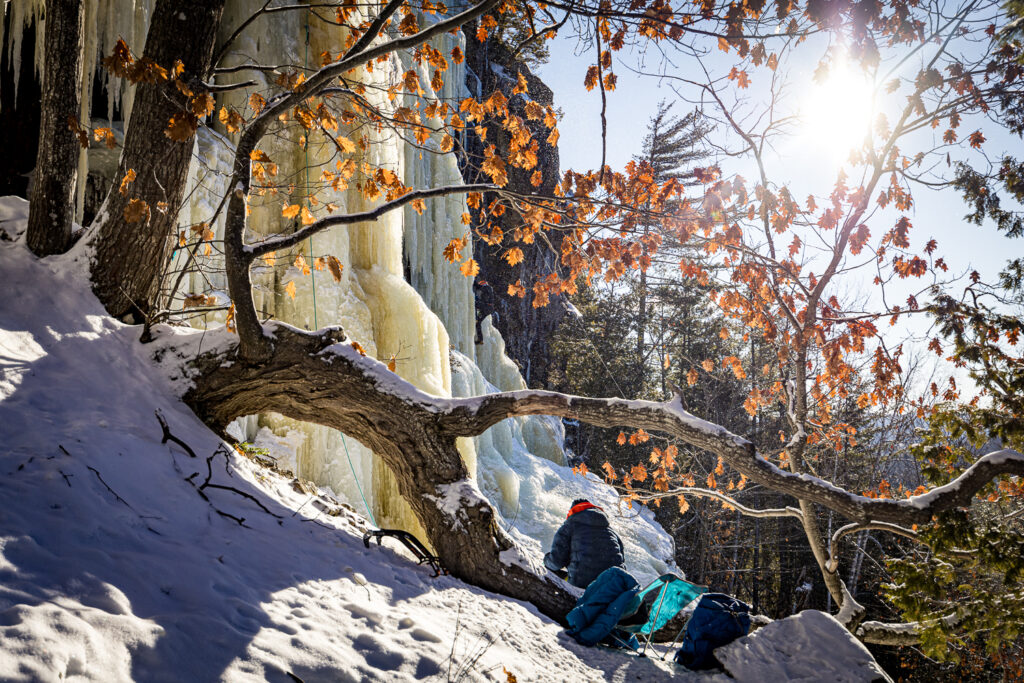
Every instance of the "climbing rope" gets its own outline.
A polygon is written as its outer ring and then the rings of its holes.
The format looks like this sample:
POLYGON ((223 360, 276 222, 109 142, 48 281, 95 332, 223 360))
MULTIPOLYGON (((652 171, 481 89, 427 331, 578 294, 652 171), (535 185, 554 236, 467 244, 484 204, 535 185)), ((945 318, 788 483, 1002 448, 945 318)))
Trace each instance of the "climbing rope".
MULTIPOLYGON (((365 496, 360 482, 352 461, 344 434, 339 431, 349 467, 370 521, 374 527, 379 528, 365 496)), ((314 329, 319 329, 317 311, 315 271, 316 272, 313 242, 312 234, 308 239, 314 321, 314 329)), ((307 135, 305 147, 305 174, 306 200, 312 209, 309 176, 309 138, 307 135)), ((307 10, 305 28, 305 44, 304 67, 308 70, 310 41, 309 13, 307 10)))

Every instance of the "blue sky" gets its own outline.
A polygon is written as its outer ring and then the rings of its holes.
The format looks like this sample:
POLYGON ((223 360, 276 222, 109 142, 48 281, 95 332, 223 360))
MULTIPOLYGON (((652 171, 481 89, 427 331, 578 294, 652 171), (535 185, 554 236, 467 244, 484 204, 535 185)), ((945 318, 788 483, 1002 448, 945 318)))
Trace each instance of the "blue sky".
MULTIPOLYGON (((908 213, 914 227, 911 234, 912 246, 922 245, 934 237, 953 272, 967 272, 974 267, 986 277, 996 274, 1007 258, 1022 250, 1024 243, 1003 237, 990 225, 979 227, 961 220, 969 210, 954 190, 935 191, 915 188, 915 205, 908 213)), ((560 128, 560 154, 562 169, 597 169, 601 160, 600 92, 596 89, 588 93, 582 84, 587 66, 593 62, 593 55, 575 55, 575 40, 559 38, 552 44, 550 61, 540 69, 540 76, 555 92, 555 105, 564 113, 560 128)), ((667 81, 633 74, 623 66, 617 66, 618 87, 607 95, 608 144, 607 163, 618 170, 640 151, 648 120, 661 100, 674 100, 678 97, 667 81)), ((789 182, 796 197, 829 192, 835 177, 838 157, 813 135, 798 135, 780 145, 771 162, 774 180, 789 182)), ((794 102, 809 100, 823 89, 810 79, 816 63, 810 61, 788 66, 794 85, 794 102)), ((989 139, 990 155, 1019 146, 1021 140, 1012 138, 983 120, 977 123, 989 139)), ((753 178, 753 166, 748 162, 733 160, 724 162, 724 170, 753 178)), ((893 225, 898 214, 876 216, 872 222, 872 234, 876 236, 893 225)), ((914 142, 925 143, 925 138, 941 136, 942 128, 920 134, 914 142)), ((674 110, 679 113, 687 112, 693 106, 681 101, 674 110)), ((762 70, 751 74, 755 82, 768 71, 762 70)), ((966 122, 960 131, 963 136, 973 129, 966 122)), ((689 66, 681 60, 676 67, 685 71, 689 66)), ((625 59, 625 63, 641 61, 634 55, 625 59)), ((720 63, 729 56, 712 55, 720 63)), ((648 59, 647 68, 653 70, 656 66, 648 59)))

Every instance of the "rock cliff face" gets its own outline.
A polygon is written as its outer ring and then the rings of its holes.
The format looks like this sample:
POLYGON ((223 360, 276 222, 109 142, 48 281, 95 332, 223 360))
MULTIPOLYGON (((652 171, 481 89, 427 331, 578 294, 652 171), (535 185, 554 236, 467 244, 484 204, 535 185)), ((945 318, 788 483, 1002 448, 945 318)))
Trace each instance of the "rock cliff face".
MULTIPOLYGON (((474 257, 481 266, 477 287, 477 316, 486 316, 493 310, 494 325, 505 340, 507 353, 519 366, 526 382, 531 388, 547 388, 552 363, 550 339, 567 312, 564 296, 552 296, 548 306, 534 309, 530 293, 537 278, 556 269, 560 258, 547 239, 539 239, 532 244, 520 244, 526 258, 514 268, 501 259, 501 250, 482 241, 475 242, 474 257), (521 281, 528 293, 524 299, 507 296, 508 285, 521 281)), ((548 132, 539 121, 528 121, 524 111, 527 102, 532 100, 544 106, 552 105, 553 93, 526 65, 516 59, 508 48, 493 38, 481 42, 476 39, 475 26, 466 28, 466 87, 470 94, 480 99, 499 89, 509 99, 509 111, 525 120, 539 144, 536 168, 527 170, 508 166, 509 189, 524 194, 550 194, 560 179, 558 148, 545 142, 548 132), (522 74, 528 83, 528 93, 512 95, 518 74, 522 74), (529 180, 538 169, 543 177, 540 187, 534 187, 529 180)), ((467 132, 459 159, 463 177, 467 183, 489 181, 478 169, 483 157, 484 143, 471 133, 467 132)), ((489 123, 485 140, 503 152, 508 150, 510 134, 497 123, 489 123)), ((510 211, 495 220, 507 235, 522 221, 510 211)))

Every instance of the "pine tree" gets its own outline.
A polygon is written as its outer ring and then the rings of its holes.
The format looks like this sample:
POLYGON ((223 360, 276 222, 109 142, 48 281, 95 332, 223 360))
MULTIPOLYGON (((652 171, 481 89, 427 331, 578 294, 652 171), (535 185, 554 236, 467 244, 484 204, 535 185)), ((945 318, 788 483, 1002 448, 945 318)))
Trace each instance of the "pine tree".
MULTIPOLYGON (((707 157, 707 153, 699 148, 699 144, 710 131, 710 126, 696 109, 680 118, 672 114, 673 103, 660 101, 655 114, 648 124, 648 132, 643 141, 642 152, 634 160, 648 163, 652 169, 655 182, 661 183, 674 179, 686 185, 696 184, 692 165, 707 157)), ((644 363, 648 323, 647 272, 641 268, 639 276, 639 289, 636 346, 637 363, 644 363)), ((638 226, 645 237, 656 227, 652 223, 646 222, 638 226)))

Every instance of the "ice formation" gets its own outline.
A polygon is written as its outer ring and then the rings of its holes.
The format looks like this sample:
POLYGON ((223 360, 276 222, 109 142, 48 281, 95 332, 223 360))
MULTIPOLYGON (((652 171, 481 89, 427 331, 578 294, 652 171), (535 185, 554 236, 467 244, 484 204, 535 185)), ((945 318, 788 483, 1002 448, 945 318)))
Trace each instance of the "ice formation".
MULTIPOLYGON (((474 344, 474 302, 471 281, 445 260, 441 252, 451 239, 466 235, 460 218, 466 207, 462 195, 430 200, 421 216, 408 207, 372 222, 329 231, 254 268, 256 303, 262 314, 308 329, 338 324, 372 356, 387 361, 394 357, 397 373, 420 389, 438 396, 469 396, 494 391, 526 388, 518 369, 504 354, 504 341, 487 321, 482 345, 474 344), (344 267, 339 283, 325 270, 305 272, 294 264, 300 252, 311 268, 318 256, 335 255, 344 267)), ((575 475, 565 464, 562 424, 555 418, 531 417, 506 420, 475 439, 461 439, 460 448, 471 475, 500 512, 504 527, 535 557, 548 546, 573 497, 587 496, 607 509, 626 543, 628 568, 644 578, 666 571, 672 543, 648 511, 625 510, 617 516, 614 491, 599 482, 575 475)), ((232 426, 235 436, 265 450, 298 476, 328 488, 362 511, 364 499, 378 525, 407 529, 423 537, 417 521, 397 491, 391 474, 367 448, 333 430, 272 415, 245 418, 232 426)), ((321 53, 343 44, 342 29, 299 12, 284 12, 257 19, 238 39, 222 64, 228 67, 250 58, 265 64, 316 64, 321 53)), ((291 196, 269 195, 252 199, 249 227, 257 235, 294 231, 295 223, 282 216, 282 204, 305 203, 309 188, 321 188, 320 171, 333 167, 335 148, 321 137, 312 135, 304 149, 297 144, 299 131, 292 138, 268 137, 260 146, 280 167, 280 182, 296 186, 291 196)), ((409 187, 432 187, 462 183, 454 154, 440 154, 436 138, 419 148, 388 131, 361 130, 369 143, 356 159, 393 170, 409 187)), ((210 222, 221 197, 226 193, 233 144, 230 136, 203 127, 197 139, 180 225, 210 222)), ((89 0, 91 35, 87 65, 120 34, 140 51, 153 0, 89 0)), ((383 102, 387 86, 409 69, 418 69, 426 94, 455 102, 465 96, 463 65, 450 64, 442 93, 430 92, 430 74, 403 55, 395 55, 366 75, 366 98, 383 102)), ((176 296, 202 292, 228 302, 218 251, 197 254, 205 274, 186 277, 176 296)), ((336 190, 319 190, 319 204, 309 207, 316 216, 324 215, 326 201, 347 212, 370 208, 367 201, 356 189, 336 190)), ((263 4, 252 0, 229 0, 222 23, 222 39, 263 4)), ((43 2, 15 3, 12 44, 43 2)), ((131 90, 114 85, 109 98, 126 117, 131 107, 131 90)), ((221 95, 219 105, 233 105, 244 112, 248 91, 221 95)), ((464 38, 446 33, 434 41, 444 55, 464 38)), ((223 235, 222 217, 211 224, 218 241, 223 235)), ((186 251, 175 253, 175 269, 185 264, 186 251)), ((263 79, 262 74, 237 74, 238 80, 263 79)), ((416 107, 416 97, 406 94, 407 106, 416 107)), ((194 324, 219 322, 213 315, 194 324)))

